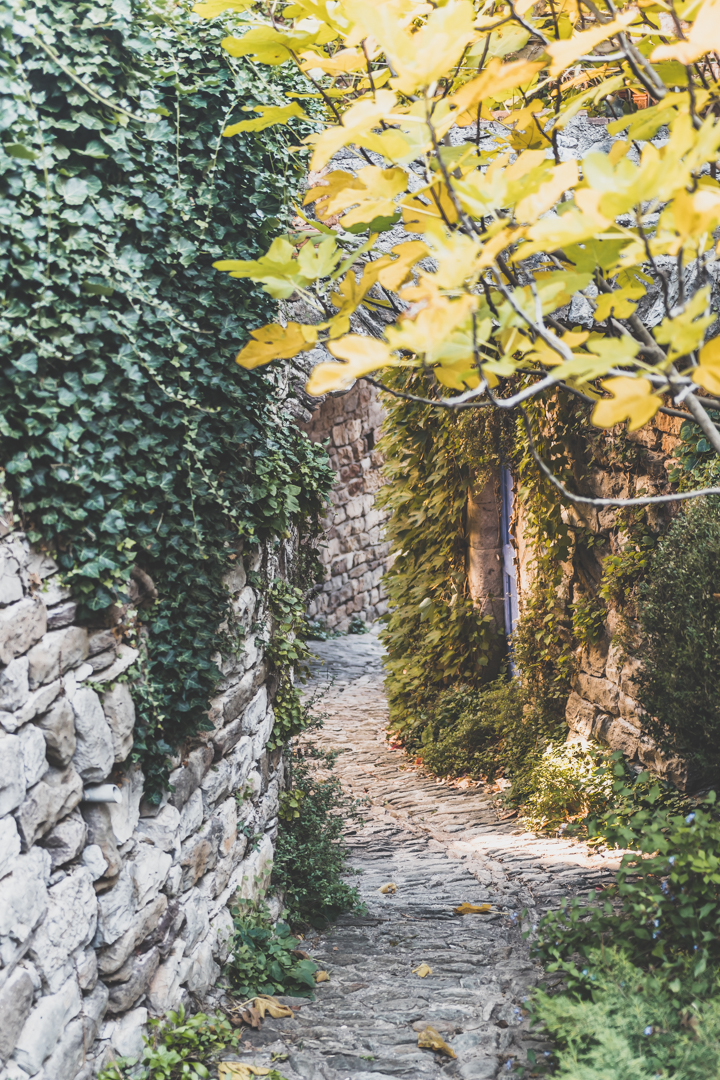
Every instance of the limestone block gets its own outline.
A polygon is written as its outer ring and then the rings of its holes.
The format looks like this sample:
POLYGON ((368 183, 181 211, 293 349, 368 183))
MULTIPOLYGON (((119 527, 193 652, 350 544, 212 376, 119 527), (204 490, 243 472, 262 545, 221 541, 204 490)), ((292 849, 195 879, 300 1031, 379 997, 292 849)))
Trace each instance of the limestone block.
POLYGON ((37 722, 39 728, 42 732, 45 740, 47 757, 50 762, 57 767, 64 767, 71 761, 76 749, 75 718, 71 704, 66 697, 60 697, 48 712, 41 716, 37 722))
POLYGON ((30 1013, 19 1037, 13 1057, 22 1068, 32 1075, 38 1072, 43 1063, 60 1041, 61 1035, 70 1021, 79 1014, 82 1006, 82 998, 77 979, 73 976, 54 994, 44 996, 30 1013))
POLYGON ((578 692, 586 700, 598 705, 604 712, 618 713, 618 688, 608 679, 594 677, 579 671, 575 680, 578 692))
POLYGON ((159 894, 147 905, 137 913, 127 931, 111 945, 98 953, 98 970, 103 977, 112 974, 120 969, 130 956, 134 949, 143 942, 158 926, 168 909, 168 899, 164 894, 159 894))
POLYGON ((45 552, 28 550, 25 561, 29 575, 34 575, 43 581, 47 578, 57 573, 59 569, 58 565, 54 559, 45 552))
POLYGON ((269 707, 263 721, 259 727, 253 738, 253 756, 256 761, 264 751, 274 725, 274 709, 269 707))
POLYGON ((600 677, 606 674, 606 667, 610 643, 610 638, 602 637, 599 641, 591 643, 583 648, 580 655, 580 667, 583 672, 595 677, 600 677))
POLYGON ((138 1061, 141 1056, 144 1048, 143 1037, 148 1018, 148 1009, 141 1007, 132 1010, 121 1017, 115 1025, 111 1038, 111 1046, 118 1056, 138 1061))
POLYGON ((83 866, 87 868, 91 875, 93 881, 100 879, 105 875, 108 868, 108 864, 103 855, 102 851, 98 845, 89 845, 82 851, 82 860, 83 866))
POLYGON ((16 813, 18 828, 24 848, 28 849, 80 803, 82 796, 82 781, 72 765, 65 770, 47 769, 42 779, 27 792, 26 798, 16 813))
POLYGON ((98 897, 98 915, 97 930, 94 942, 95 947, 114 944, 131 926, 135 912, 134 897, 134 883, 130 868, 126 865, 122 869, 114 886, 109 890, 98 897))
POLYGON ((75 667, 85 659, 88 649, 88 633, 83 627, 70 626, 65 628, 48 632, 28 653, 29 667, 29 684, 31 689, 36 689, 41 685, 56 679, 65 672, 75 667))
POLYGON ((147 991, 159 967, 160 957, 156 947, 133 959, 130 977, 125 981, 113 984, 109 989, 107 1011, 108 1015, 116 1015, 130 1009, 147 991))
POLYGON ((202 782, 201 787, 202 796, 205 812, 209 813, 217 801, 227 796, 231 789, 233 780, 233 769, 231 761, 226 758, 211 766, 210 770, 202 782))
POLYGON ((14 866, 16 857, 20 853, 21 845, 16 823, 14 818, 10 815, 0 818, 0 879, 10 872, 14 866))
MULTIPOLYGON (((155 818, 140 818, 135 831, 136 838, 152 844, 161 850, 167 852, 174 851, 179 839, 181 815, 177 808, 168 803, 163 807, 155 818)), ((202 806, 202 800, 200 796, 200 806, 202 806)), ((196 797, 192 796, 190 802, 196 797)), ((184 813, 188 806, 183 809, 184 813)))
POLYGON ((181 890, 183 870, 179 863, 172 865, 162 891, 168 896, 173 897, 178 896, 181 890))
POLYGON ((94 685, 111 684, 135 663, 139 655, 139 651, 121 643, 117 648, 116 658, 111 665, 88 675, 88 681, 94 685))
POLYGON ((20 730, 18 737, 20 741, 25 783, 27 789, 31 788, 44 774, 48 766, 46 755, 46 744, 42 731, 33 724, 28 724, 20 730))
POLYGON ((33 1001, 33 983, 27 971, 23 969, 16 969, 0 989, 0 1016, 2 1020, 0 1027, 0 1066, 5 1064, 14 1050, 23 1027, 31 1010, 33 1001))
POLYGON ((0 710, 14 712, 27 701, 29 694, 28 669, 29 662, 26 655, 12 660, 0 675, 0 710))
POLYGON ((181 908, 185 915, 185 919, 181 935, 184 942, 184 955, 188 956, 199 942, 208 934, 210 927, 209 905, 207 899, 197 889, 193 889, 182 901, 181 908))
POLYGON ((185 943, 182 939, 178 939, 173 946, 168 958, 159 967, 147 991, 147 998, 149 1006, 155 1014, 161 1014, 178 1005, 181 999, 181 989, 180 976, 185 943))
POLYGON ((132 749, 133 741, 133 731, 136 717, 134 704, 128 683, 116 683, 102 695, 102 706, 112 734, 115 762, 121 762, 125 760, 132 749))
MULTIPOLYGON (((237 719, 241 714, 254 695, 259 683, 264 680, 265 672, 264 668, 259 671, 248 671, 244 674, 239 683, 231 685, 223 694, 220 700, 220 713, 216 726, 221 726, 237 719)), ((217 756, 222 756, 222 749, 217 756)))
POLYGON ((213 955, 218 964, 223 965, 227 958, 229 951, 229 946, 233 936, 234 930, 233 920, 227 907, 223 907, 211 921, 211 940, 213 944, 213 955))
POLYGON ((14 712, 0 712, 0 724, 7 732, 14 732, 28 722, 46 711, 57 697, 62 687, 62 681, 58 679, 30 694, 25 704, 14 712))
POLYGON ((188 989, 194 993, 201 994, 211 988, 220 976, 220 969, 213 959, 213 945, 212 936, 210 933, 196 948, 189 958, 190 962, 186 971, 184 982, 188 989))
POLYGON ((270 877, 273 861, 273 849, 271 840, 265 835, 256 850, 238 866, 236 873, 241 872, 239 884, 239 898, 256 901, 262 897, 270 877))
POLYGON ((150 845, 140 844, 134 857, 128 865, 134 885, 135 908, 138 909, 145 906, 148 901, 159 893, 164 883, 173 860, 170 854, 162 852, 150 845))
POLYGON ((47 617, 45 605, 39 597, 33 596, 21 600, 0 611, 0 663, 7 665, 16 657, 23 654, 46 633, 47 617))
POLYGON ((48 890, 48 906, 46 915, 36 932, 30 950, 30 955, 51 993, 57 992, 73 974, 74 964, 70 957, 72 953, 88 945, 95 935, 97 916, 97 899, 93 886, 93 878, 86 867, 80 867, 48 890))
POLYGON ((63 1032, 58 1043, 46 1061, 43 1070, 43 1074, 48 1077, 62 1077, 75 1078, 85 1059, 85 1025, 83 1019, 79 1018, 70 1022, 63 1032))
POLYGON ((174 789, 169 798, 169 802, 181 811, 191 794, 198 788, 209 769, 213 758, 213 751, 211 747, 201 746, 189 754, 185 764, 170 774, 169 781, 174 789))
POLYGON ((20 805, 24 799, 26 790, 22 754, 22 745, 18 736, 0 733, 0 816, 7 814, 20 805))
POLYGON ((178 836, 181 842, 200 828, 203 818, 203 802, 201 789, 197 789, 190 797, 181 812, 180 817, 178 836))
POLYGON ((74 958, 76 971, 80 988, 84 992, 93 990, 97 983, 98 977, 98 970, 97 955, 94 949, 88 948, 74 958))
POLYGON ((640 747, 641 738, 638 729, 622 718, 614 717, 603 717, 604 723, 598 727, 596 735, 613 750, 621 750, 625 756, 631 759, 636 756, 640 747))
POLYGON ((79 810, 75 809, 50 830, 41 840, 42 847, 49 852, 52 871, 76 858, 85 845, 87 833, 87 827, 79 810))
POLYGON ((0 605, 8 605, 22 599, 24 594, 21 573, 21 563, 18 559, 19 552, 16 545, 11 542, 5 542, 0 547, 0 605))
MULTIPOLYGON (((116 652, 114 648, 95 655, 89 658, 88 663, 92 673, 97 673, 108 669, 116 660, 116 652)), ((115 684, 118 685, 125 685, 123 684, 115 684)))
POLYGON ((267 694, 267 688, 263 685, 247 707, 243 716, 243 734, 252 735, 256 732, 260 724, 263 720, 266 714, 268 701, 267 694))
POLYGON ((120 784, 121 802, 108 804, 114 837, 118 845, 122 845, 132 836, 140 818, 140 805, 142 800, 144 783, 144 777, 139 765, 134 764, 126 770, 124 778, 120 784))
POLYGON ((108 866, 107 875, 111 879, 119 873, 122 867, 122 860, 118 851, 108 804, 96 803, 83 803, 81 809, 82 816, 87 828, 87 843, 99 847, 108 866))
POLYGON ((84 782, 88 784, 101 783, 111 772, 114 762, 114 753, 112 735, 106 719, 97 692, 88 688, 81 688, 75 694, 71 702, 75 718, 75 727, 77 743, 73 761, 84 782))
POLYGON ((621 669, 619 684, 619 690, 630 698, 637 697, 638 689, 636 682, 637 677, 642 667, 642 662, 637 658, 627 658, 621 669))
POLYGON ((208 829, 203 829, 182 844, 180 863, 182 870, 181 890, 184 891, 192 887, 205 872, 213 867, 217 859, 217 852, 213 850, 212 838, 207 835, 208 829))
POLYGON ((623 719, 634 725, 637 729, 641 729, 642 725, 642 706, 632 698, 620 691, 618 695, 619 712, 623 719))
MULTIPOLYGON (((48 609, 47 624, 48 631, 60 629, 68 626, 74 622, 77 612, 77 603, 72 601, 67 601, 48 609)), ((46 604, 48 600, 44 597, 46 604)))

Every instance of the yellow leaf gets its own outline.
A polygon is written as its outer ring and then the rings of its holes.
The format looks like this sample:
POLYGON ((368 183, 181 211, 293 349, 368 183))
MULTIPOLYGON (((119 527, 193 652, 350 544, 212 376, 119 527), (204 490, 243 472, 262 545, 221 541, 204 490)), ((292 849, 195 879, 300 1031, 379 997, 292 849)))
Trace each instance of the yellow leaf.
POLYGON ((653 62, 665 60, 674 60, 684 65, 691 65, 709 51, 716 51, 720 49, 720 0, 705 0, 700 9, 691 28, 686 41, 681 41, 671 45, 659 45, 652 54, 651 58, 653 62))
POLYGON ((366 69, 367 59, 362 51, 347 48, 336 51, 332 57, 320 56, 311 52, 303 54, 302 58, 303 62, 301 66, 304 71, 319 69, 328 74, 335 76, 366 69))
MULTIPOLYGON (((411 316, 404 316, 386 330, 386 338, 391 348, 404 350, 425 356, 429 364, 443 361, 445 348, 455 331, 460 330, 469 325, 472 312, 477 307, 477 297, 466 294, 453 301, 437 293, 425 300, 425 305, 411 316)), ((465 346, 463 352, 472 363, 472 342, 465 346)), ((402 296, 412 298, 414 290, 404 289, 402 296)), ((449 357, 451 363, 457 361, 458 357, 456 353, 449 357)))
POLYGON ((430 1049, 439 1052, 443 1053, 449 1057, 456 1058, 456 1054, 442 1038, 434 1027, 429 1025, 418 1035, 418 1047, 430 1049))
POLYGON ((544 213, 553 207, 558 201, 565 191, 573 187, 578 182, 578 171, 576 161, 570 160, 556 166, 548 180, 540 185, 537 191, 528 195, 519 202, 515 209, 515 216, 518 222, 534 222, 544 213))
POLYGON ((492 905, 489 903, 484 903, 480 905, 475 905, 468 902, 464 902, 454 909, 454 913, 459 915, 474 914, 485 914, 490 912, 492 905))
POLYGON ((309 119, 297 101, 285 106, 254 106, 254 111, 261 112, 261 116, 251 120, 243 121, 228 127, 222 132, 223 136, 228 137, 244 131, 260 131, 277 124, 287 124, 290 119, 294 117, 305 119, 309 119))
POLYGON ((636 287, 632 286, 601 295, 595 300, 596 308, 593 319, 597 322, 602 322, 612 315, 616 318, 623 319, 631 315, 634 311, 640 297, 644 294, 645 290, 639 283, 636 287))
POLYGON ((701 386, 714 395, 720 394, 720 337, 716 337, 703 346, 699 354, 699 366, 693 370, 693 382, 701 386))
POLYGON ((327 344, 331 354, 347 362, 338 364, 323 361, 314 368, 306 385, 306 392, 312 396, 320 396, 333 391, 348 389, 360 377, 393 362, 391 351, 386 343, 377 339, 358 335, 349 335, 327 344))
POLYGON ((218 1063, 218 1074, 219 1080, 251 1080, 255 1076, 268 1076, 272 1070, 267 1068, 235 1062, 224 1061, 218 1063))
POLYGON ((383 287, 394 292, 408 277, 414 265, 428 254, 428 247, 421 241, 408 241, 392 247, 391 252, 399 257, 395 261, 387 263, 377 274, 377 279, 383 287))
POLYGON ((197 3, 193 6, 192 11, 201 17, 207 19, 211 19, 227 10, 242 11, 252 6, 255 0, 204 0, 204 2, 197 3))
POLYGON ((381 894, 394 894, 397 890, 397 886, 394 882, 390 882, 380 887, 378 890, 381 894))
POLYGON ((295 1015, 289 1007, 280 1003, 276 998, 266 995, 260 995, 254 999, 254 1005, 264 1020, 266 1013, 274 1018, 291 1017, 295 1015))
POLYGON ((320 970, 315 973, 314 978, 316 983, 330 981, 330 977, 328 973, 324 970, 320 970))
POLYGON ((378 217, 391 217, 396 209, 394 198, 405 190, 407 183, 407 176, 404 170, 396 168, 382 169, 375 166, 369 166, 359 170, 356 176, 341 170, 334 171, 325 178, 327 186, 317 185, 306 194, 305 203, 316 201, 316 214, 322 220, 352 206, 356 206, 343 215, 342 224, 347 227, 361 223, 368 224, 378 217))
POLYGON ((280 31, 266 25, 253 27, 240 38, 229 36, 221 40, 221 47, 231 55, 237 57, 249 55, 256 61, 272 66, 280 65, 291 59, 291 55, 306 49, 313 45, 322 45, 336 37, 338 33, 325 27, 308 32, 286 28, 280 31))
POLYGON ((421 963, 416 969, 412 969, 412 973, 417 974, 419 978, 424 978, 431 974, 432 974, 432 969, 425 963, 421 963))
POLYGON ((317 331, 315 327, 289 322, 285 328, 277 324, 269 324, 251 332, 251 339, 236 357, 236 361, 241 367, 250 370, 268 363, 273 360, 290 358, 313 346, 317 339, 317 331))
POLYGON ((310 282, 329 275, 335 267, 341 254, 338 250, 333 237, 329 235, 316 246, 307 241, 296 256, 296 248, 284 237, 277 237, 266 254, 257 260, 221 260, 213 264, 215 269, 229 272, 231 277, 248 278, 263 283, 263 290, 277 299, 288 298, 299 287, 306 287, 310 282))
POLYGON ((661 398, 652 392, 652 385, 648 379, 621 376, 604 380, 602 387, 614 396, 610 399, 601 399, 595 407, 591 418, 594 425, 603 428, 610 428, 628 419, 628 431, 634 431, 641 427, 653 417, 662 403, 661 398))
POLYGON ((654 336, 659 343, 669 345, 668 358, 684 356, 696 349, 704 339, 705 330, 714 322, 715 316, 710 309, 710 291, 708 286, 698 291, 686 305, 684 310, 674 318, 666 317, 654 330, 654 336))
POLYGON ((459 110, 455 122, 460 126, 466 126, 477 121, 477 108, 484 98, 490 96, 496 101, 501 94, 531 81, 539 70, 543 67, 542 63, 523 60, 515 61, 502 65, 499 59, 495 58, 488 65, 483 73, 463 86, 450 97, 449 104, 459 110))
POLYGON ((333 126, 322 132, 313 134, 307 137, 306 142, 315 147, 310 164, 311 171, 320 171, 339 149, 354 143, 362 145, 364 136, 372 132, 392 109, 397 96, 390 90, 380 90, 373 99, 365 98, 352 105, 342 116, 342 124, 333 126))
POLYGON ((601 42, 623 31, 632 21, 638 17, 636 10, 630 10, 620 14, 616 19, 611 22, 600 25, 590 30, 574 34, 570 39, 553 42, 546 47, 546 51, 552 57, 552 63, 548 73, 551 79, 557 77, 561 72, 572 64, 582 55, 591 53, 592 49, 601 42))

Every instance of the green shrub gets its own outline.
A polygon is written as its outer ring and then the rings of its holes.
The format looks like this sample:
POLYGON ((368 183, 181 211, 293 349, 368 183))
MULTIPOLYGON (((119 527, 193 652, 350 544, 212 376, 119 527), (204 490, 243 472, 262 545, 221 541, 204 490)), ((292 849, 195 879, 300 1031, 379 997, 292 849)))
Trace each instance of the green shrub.
POLYGON ((720 773, 720 696, 717 691, 717 672, 720 667, 720 602, 714 594, 720 592, 720 500, 714 497, 694 501, 672 523, 657 545, 646 582, 640 587, 640 619, 647 638, 643 670, 639 678, 639 699, 649 714, 645 723, 648 732, 668 753, 679 749, 701 768, 716 776, 720 773))
POLYGON ((347 872, 347 850, 343 840, 343 831, 346 819, 358 816, 359 805, 344 794, 338 779, 330 774, 337 754, 307 748, 293 751, 291 762, 291 784, 281 803, 282 812, 276 846, 272 881, 283 893, 291 926, 324 926, 342 912, 359 908, 358 891, 344 881, 342 875, 347 872))
POLYGON ((522 822, 528 828, 538 832, 553 830, 566 823, 606 809, 612 795, 613 774, 606 755, 598 748, 588 748, 578 743, 548 744, 532 771, 529 781, 534 789, 523 806, 522 822))
POLYGON ((234 932, 229 945, 228 957, 224 970, 224 975, 233 992, 246 1000, 259 995, 292 994, 296 996, 311 996, 315 985, 313 976, 318 967, 312 960, 296 955, 301 943, 291 934, 288 924, 280 920, 273 926, 265 911, 259 911, 246 904, 233 909, 234 932))
POLYGON ((237 1046, 238 1036, 227 1019, 220 1015, 209 1017, 201 1012, 187 1019, 182 1005, 177 1011, 170 1011, 165 1018, 152 1018, 148 1021, 150 1036, 145 1038, 145 1047, 139 1062, 128 1058, 121 1058, 104 1069, 97 1080, 124 1080, 131 1077, 135 1080, 204 1080, 211 1076, 208 1068, 225 1048, 237 1046))
MULTIPOLYGON (((533 1018, 553 1040, 554 1050, 547 1064, 556 1080, 656 1080, 660 1077, 671 1077, 675 1080, 705 1080, 720 1075, 720 985, 714 980, 710 997, 680 1007, 672 991, 632 963, 619 949, 593 949, 587 960, 595 975, 595 985, 588 996, 564 993, 557 994, 535 991, 531 1007, 533 1018)), ((692 973, 686 971, 686 981, 692 982, 692 973)))

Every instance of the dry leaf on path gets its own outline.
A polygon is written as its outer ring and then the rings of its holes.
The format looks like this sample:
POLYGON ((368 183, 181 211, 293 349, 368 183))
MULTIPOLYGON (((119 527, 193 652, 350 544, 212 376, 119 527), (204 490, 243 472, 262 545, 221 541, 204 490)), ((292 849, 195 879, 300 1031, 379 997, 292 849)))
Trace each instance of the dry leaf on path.
POLYGON ((255 1076, 268 1076, 271 1070, 264 1067, 248 1065, 238 1062, 220 1062, 218 1066, 218 1074, 219 1080, 251 1080, 255 1076))
POLYGON ((452 1058, 456 1058, 456 1054, 442 1038, 435 1028, 429 1025, 418 1035, 418 1047, 430 1049, 443 1053, 452 1058))
POLYGON ((263 1020, 267 1012, 272 1018, 293 1017, 294 1013, 289 1007, 280 1003, 276 998, 266 995, 262 995, 255 998, 254 1005, 263 1020))
POLYGON ((474 905, 468 902, 464 902, 454 909, 454 913, 459 915, 474 914, 486 914, 491 912, 492 905, 490 903, 486 903, 479 905, 474 905))
POLYGON ((397 892, 397 886, 394 882, 390 882, 380 887, 378 890, 381 894, 391 894, 397 892))
POLYGON ((432 969, 425 963, 423 963, 415 969, 413 969, 413 973, 417 974, 420 978, 424 978, 428 975, 432 974, 432 969))
POLYGON ((330 976, 326 971, 322 970, 316 972, 314 976, 315 982, 318 983, 328 981, 330 981, 330 976))

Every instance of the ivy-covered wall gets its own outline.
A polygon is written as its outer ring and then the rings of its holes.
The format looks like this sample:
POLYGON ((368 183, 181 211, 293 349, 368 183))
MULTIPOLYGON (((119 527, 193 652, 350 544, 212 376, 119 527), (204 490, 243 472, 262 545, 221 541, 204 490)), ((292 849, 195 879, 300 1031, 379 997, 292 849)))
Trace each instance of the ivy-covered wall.
MULTIPOLYGON (((281 383, 253 378, 232 362, 249 329, 271 314, 269 298, 257 288, 216 273, 211 264, 220 257, 250 257, 286 222, 299 164, 288 129, 223 139, 224 126, 276 92, 247 62, 233 60, 217 46, 228 27, 220 19, 208 24, 190 15, 190 4, 40 1, 2 9, 0 220, 4 238, 1 269, 5 299, 0 312, 0 442, 7 483, 31 543, 53 551, 87 625, 119 626, 132 644, 144 644, 135 690, 138 713, 134 754, 145 770, 150 795, 158 796, 166 780, 168 752, 207 725, 208 702, 220 675, 213 655, 232 640, 233 618, 222 578, 237 550, 314 527, 328 481, 324 453, 287 421, 281 383), (128 583, 133 565, 148 574, 158 595, 154 603, 129 608, 128 583)), ((251 584, 261 584, 262 565, 251 584)))

